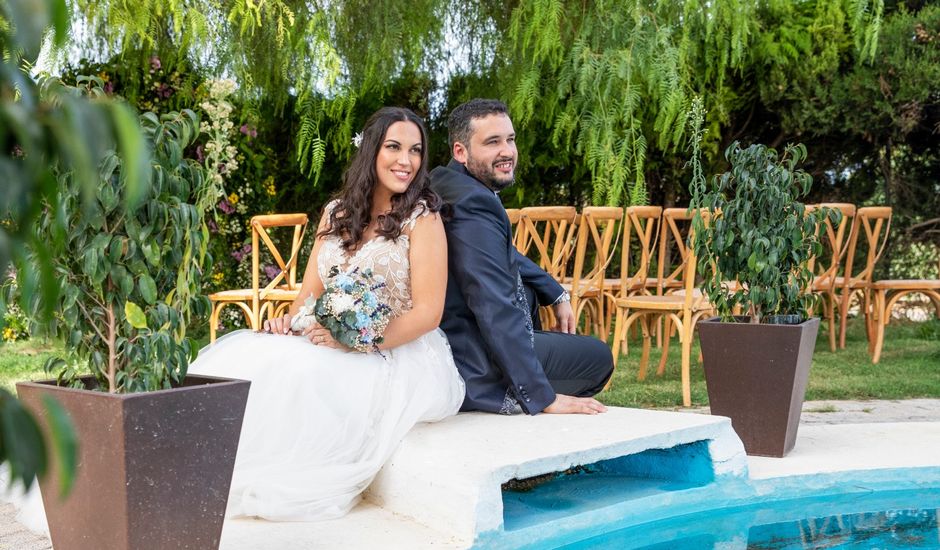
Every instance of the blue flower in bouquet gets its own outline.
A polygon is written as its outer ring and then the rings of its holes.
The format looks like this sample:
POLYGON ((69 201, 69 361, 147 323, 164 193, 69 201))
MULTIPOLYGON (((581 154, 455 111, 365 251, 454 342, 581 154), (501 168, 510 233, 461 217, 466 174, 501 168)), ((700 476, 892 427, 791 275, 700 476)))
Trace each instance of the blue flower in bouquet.
POLYGON ((370 292, 365 292, 362 296, 362 301, 365 307, 370 310, 374 310, 378 304, 377 298, 373 292, 369 291, 370 292))
POLYGON ((368 314, 362 311, 356 312, 356 319, 355 324, 357 329, 364 329, 368 327, 371 323, 371 319, 368 314))
POLYGON ((349 274, 343 273, 339 273, 333 279, 332 283, 345 292, 351 292, 355 285, 355 281, 349 274))

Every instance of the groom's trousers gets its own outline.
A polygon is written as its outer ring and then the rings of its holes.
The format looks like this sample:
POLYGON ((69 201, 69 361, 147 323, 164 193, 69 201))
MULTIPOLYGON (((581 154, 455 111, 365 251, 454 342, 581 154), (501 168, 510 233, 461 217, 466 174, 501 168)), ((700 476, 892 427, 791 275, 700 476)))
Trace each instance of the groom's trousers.
POLYGON ((611 350, 604 342, 591 336, 575 335, 557 332, 542 331, 538 313, 538 301, 532 288, 526 287, 526 292, 534 327, 534 347, 539 360, 552 387, 556 393, 579 397, 593 396, 601 391, 613 372, 613 366, 611 350))

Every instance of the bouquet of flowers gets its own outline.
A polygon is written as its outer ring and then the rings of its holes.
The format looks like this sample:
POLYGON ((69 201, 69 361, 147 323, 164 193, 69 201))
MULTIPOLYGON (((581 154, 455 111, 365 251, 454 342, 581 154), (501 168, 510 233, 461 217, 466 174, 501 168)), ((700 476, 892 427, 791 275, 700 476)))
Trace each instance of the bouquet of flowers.
POLYGON ((388 305, 379 301, 376 291, 385 286, 384 281, 374 276, 370 269, 361 270, 357 267, 344 272, 334 265, 330 270, 325 290, 315 302, 311 295, 291 321, 291 330, 299 332, 308 327, 315 321, 328 329, 336 341, 350 348, 363 352, 377 349, 377 345, 383 341, 383 334, 388 324, 391 310, 388 305))

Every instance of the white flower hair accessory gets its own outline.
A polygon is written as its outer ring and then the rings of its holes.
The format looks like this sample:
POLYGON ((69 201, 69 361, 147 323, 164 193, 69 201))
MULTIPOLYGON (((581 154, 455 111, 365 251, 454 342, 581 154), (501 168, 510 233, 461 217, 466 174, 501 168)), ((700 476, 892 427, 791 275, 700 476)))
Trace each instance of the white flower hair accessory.
POLYGON ((352 144, 358 149, 360 146, 363 138, 361 133, 356 133, 354 137, 352 139, 352 144))

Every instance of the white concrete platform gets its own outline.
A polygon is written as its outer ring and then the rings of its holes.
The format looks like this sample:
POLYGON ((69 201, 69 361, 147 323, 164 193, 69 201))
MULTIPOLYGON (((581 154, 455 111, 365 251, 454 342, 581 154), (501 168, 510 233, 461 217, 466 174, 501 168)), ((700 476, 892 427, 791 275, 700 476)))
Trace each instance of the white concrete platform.
POLYGON ((366 499, 390 511, 452 534, 458 541, 470 543, 478 534, 501 529, 503 523, 502 482, 562 471, 577 465, 586 465, 609 459, 637 454, 650 449, 670 449, 683 444, 706 441, 715 476, 746 476, 746 454, 727 418, 692 414, 611 407, 607 413, 593 416, 579 415, 498 416, 484 413, 461 414, 439 423, 421 425, 411 431, 367 491, 366 499))
MULTIPOLYGON (((538 548, 542 529, 529 527, 500 535, 503 516, 500 484, 505 480, 564 470, 575 464, 588 464, 619 456, 705 440, 718 479, 723 475, 738 492, 732 498, 794 496, 809 488, 828 490, 848 487, 855 491, 893 487, 896 481, 933 488, 940 487, 940 421, 830 425, 802 425, 793 451, 785 459, 746 457, 727 419, 698 414, 613 408, 607 414, 595 416, 569 416, 505 417, 481 414, 462 414, 441 423, 419 426, 411 432, 365 496, 367 500, 342 519, 311 523, 280 523, 246 519, 225 521, 221 550, 283 550, 321 548, 467 548, 475 542, 484 547, 516 547, 522 539, 538 548)), ((677 495, 661 494, 615 505, 577 517, 566 526, 597 525, 597 520, 628 516, 639 510, 685 509, 690 511, 713 505, 709 485, 677 495)), ((0 505, 0 523, 12 521, 12 509, 0 505)), ((40 539, 28 549, 48 548, 48 539, 40 539)), ((5 537, 0 537, 0 549, 10 548, 5 537)))

